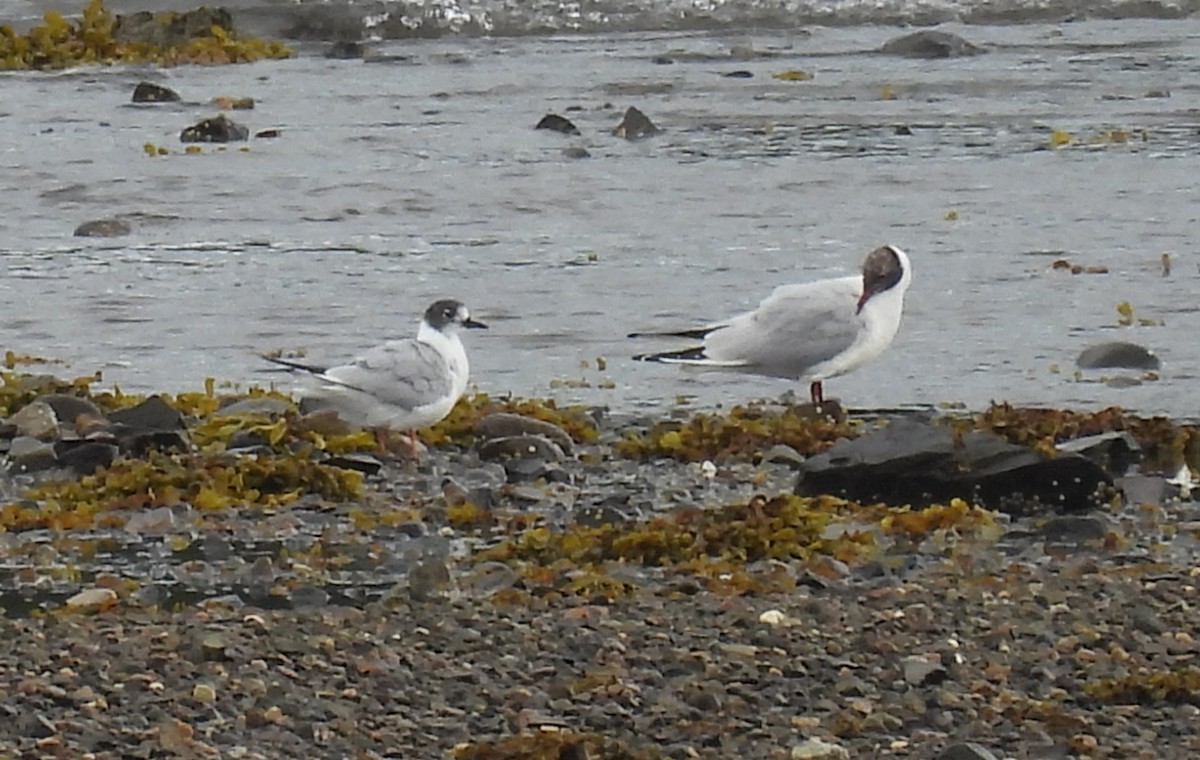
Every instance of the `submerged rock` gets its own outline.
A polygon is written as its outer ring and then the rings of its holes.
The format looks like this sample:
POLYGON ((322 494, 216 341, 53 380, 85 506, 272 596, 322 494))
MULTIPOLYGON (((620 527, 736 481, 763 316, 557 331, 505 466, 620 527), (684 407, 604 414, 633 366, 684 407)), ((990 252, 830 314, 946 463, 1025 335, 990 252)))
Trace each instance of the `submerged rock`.
POLYGON ((115 218, 88 221, 81 224, 74 230, 74 237, 117 237, 130 234, 132 229, 129 223, 115 218))
POLYGON ((1113 479, 1100 466, 1085 457, 1070 453, 1049 457, 1033 449, 1011 443, 990 432, 974 431, 957 438, 951 429, 913 420, 898 419, 857 439, 839 443, 823 453, 808 459, 802 466, 796 492, 801 495, 833 494, 864 503, 873 502, 920 507, 959 498, 1009 513, 1021 514, 1049 509, 1077 511, 1096 507, 1103 499, 1113 479))
POLYGON ((882 53, 907 57, 932 59, 971 56, 986 52, 984 49, 955 34, 934 30, 924 30, 889 40, 879 49, 882 53))
POLYGON ((324 57, 328 59, 342 60, 363 59, 367 51, 365 46, 362 42, 349 40, 339 40, 332 42, 325 52, 324 57))
POLYGON ((1079 355, 1076 361, 1077 366, 1081 369, 1117 368, 1149 370, 1154 371, 1160 369, 1162 361, 1150 350, 1135 343, 1117 341, 1097 344, 1084 349, 1079 355))

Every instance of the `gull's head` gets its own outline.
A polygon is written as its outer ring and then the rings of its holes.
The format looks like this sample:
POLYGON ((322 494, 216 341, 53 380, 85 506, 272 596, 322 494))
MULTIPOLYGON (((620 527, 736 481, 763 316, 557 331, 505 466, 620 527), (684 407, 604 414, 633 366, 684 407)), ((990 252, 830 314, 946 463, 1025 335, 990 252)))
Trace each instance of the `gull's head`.
POLYGON ((423 319, 424 325, 438 332, 451 333, 463 327, 467 328, 486 329, 486 325, 471 318, 468 309, 459 301, 452 299, 445 299, 434 302, 426 311, 423 319))
POLYGON ((863 280, 863 290, 857 306, 858 312, 874 296, 895 289, 902 295, 911 279, 910 263, 906 254, 896 246, 884 245, 871 252, 864 261, 862 266, 863 280))

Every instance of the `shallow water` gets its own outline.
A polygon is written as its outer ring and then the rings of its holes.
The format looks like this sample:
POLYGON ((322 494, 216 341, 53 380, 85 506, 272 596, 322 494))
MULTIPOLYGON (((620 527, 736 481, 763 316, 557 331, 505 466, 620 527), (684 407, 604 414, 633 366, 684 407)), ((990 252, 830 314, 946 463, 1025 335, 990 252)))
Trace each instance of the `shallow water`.
POLYGON ((1200 21, 1133 20, 947 28, 994 49, 974 59, 910 61, 866 53, 899 32, 884 26, 821 27, 776 33, 654 33, 386 42, 376 52, 409 56, 405 62, 329 61, 315 43, 291 60, 221 68, 117 68, 0 75, 0 189, 7 206, 0 225, 0 342, 8 349, 68 362, 57 374, 102 373, 125 390, 195 389, 207 375, 240 383, 267 383, 257 352, 305 348, 314 359, 342 359, 381 340, 413 333, 419 313, 437 296, 461 297, 492 330, 468 335, 474 382, 482 390, 631 407, 666 405, 683 393, 705 406, 782 393, 796 384, 632 362, 628 355, 667 344, 628 341, 626 332, 714 320, 752 306, 779 283, 851 273, 869 249, 887 241, 908 250, 916 271, 899 337, 879 361, 827 384, 827 392, 858 408, 961 402, 975 409, 993 400, 1088 407, 1116 404, 1147 413, 1194 416, 1200 262, 1192 248, 1200 134, 1195 74, 1200 64, 1200 21), (1152 347, 1165 361, 1160 380, 1125 389, 1074 379, 1074 356, 1092 342, 1125 338, 1152 347), (282 138, 184 156, 179 130, 215 112, 209 97, 253 95, 257 108, 230 114, 253 130, 281 128, 282 138), (666 131, 650 140, 629 143, 608 133, 633 104, 666 131), (177 89, 189 103, 147 107, 128 103, 134 84, 147 77, 177 89), (115 214, 130 220, 133 234, 115 239, 74 238, 76 224, 115 214), (543 113, 568 115, 584 133, 579 139, 531 129, 543 113), (1056 258, 1108 268, 1108 274, 1073 275, 1050 268, 1056 258), (1155 326, 1118 327, 1116 305, 1124 300, 1155 326), (770 76, 787 68, 812 72, 812 82, 786 82, 770 76), (722 58, 747 45, 772 56, 745 61, 722 58), (1051 129, 1069 131, 1078 143, 1052 151, 1051 129), (568 160, 562 149, 586 146, 590 159, 568 160), (671 51, 690 53, 669 66, 652 60, 671 51), (145 143, 167 146, 172 155, 150 157, 145 143), (1170 277, 1160 271, 1163 252, 1173 257, 1170 277), (722 78, 733 69, 753 72, 751 79, 722 78))

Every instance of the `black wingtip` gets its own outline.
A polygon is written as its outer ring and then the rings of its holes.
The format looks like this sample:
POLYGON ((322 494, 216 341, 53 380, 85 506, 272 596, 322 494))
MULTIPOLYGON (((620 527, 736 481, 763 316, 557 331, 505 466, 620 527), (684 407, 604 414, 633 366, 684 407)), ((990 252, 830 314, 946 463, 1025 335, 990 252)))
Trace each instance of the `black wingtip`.
POLYGON ((699 328, 667 332, 635 332, 627 334, 628 338, 672 337, 679 338, 685 338, 698 340, 703 339, 711 333, 714 328, 708 327, 699 328))
POLYGON ((291 370, 298 370, 308 372, 314 374, 323 374, 326 370, 326 368, 306 364, 266 354, 260 354, 261 358, 267 361, 281 366, 291 370))
POLYGON ((661 362, 675 360, 694 361, 707 359, 703 347, 699 346, 676 351, 636 355, 632 359, 639 361, 661 362))

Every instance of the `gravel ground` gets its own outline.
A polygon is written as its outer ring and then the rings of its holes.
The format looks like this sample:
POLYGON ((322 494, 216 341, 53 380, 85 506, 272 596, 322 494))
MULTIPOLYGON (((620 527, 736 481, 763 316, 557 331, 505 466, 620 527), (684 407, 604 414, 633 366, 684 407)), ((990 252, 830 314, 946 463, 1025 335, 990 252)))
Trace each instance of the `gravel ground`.
MULTIPOLYGON (((796 557, 725 564, 613 562, 588 566, 564 558, 516 561, 493 553, 504 539, 544 524, 561 531, 614 524, 630 528, 678 514, 712 514, 730 504, 750 504, 748 515, 771 509, 771 497, 790 492, 796 478, 785 454, 765 463, 705 464, 622 459, 611 448, 629 421, 609 420, 600 441, 519 465, 482 461, 475 447, 434 446, 420 462, 392 463, 368 478, 365 496, 351 505, 307 499, 277 510, 165 509, 137 512, 123 530, 3 534, 9 617, 0 620, 0 758, 445 758, 977 758, 1191 758, 1200 754, 1200 642, 1196 640, 1198 508, 1177 497, 1077 516, 1011 519, 983 513, 891 534, 874 552, 853 556, 817 548, 796 557), (41 602, 21 610, 16 598, 41 602)), ((832 537, 889 518, 843 513, 821 533, 832 537)))

